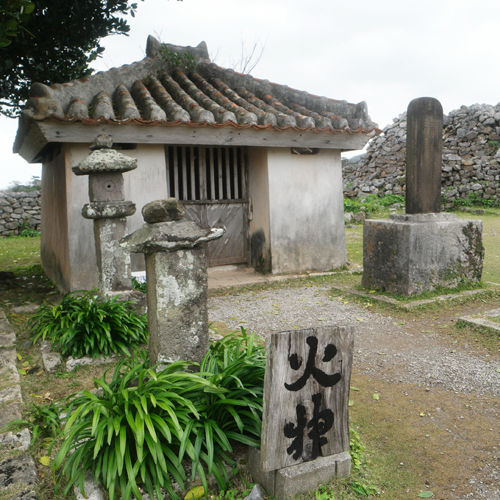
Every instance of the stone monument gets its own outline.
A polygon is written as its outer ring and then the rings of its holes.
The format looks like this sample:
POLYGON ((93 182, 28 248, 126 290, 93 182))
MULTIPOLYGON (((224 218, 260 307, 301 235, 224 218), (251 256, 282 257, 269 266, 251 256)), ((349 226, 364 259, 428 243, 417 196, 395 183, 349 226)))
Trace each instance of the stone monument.
POLYGON ((249 469, 254 481, 262 485, 268 494, 282 500, 291 496, 317 489, 320 484, 328 484, 337 477, 349 476, 350 472, 348 413, 349 384, 352 363, 354 330, 353 326, 341 327, 328 326, 324 327, 273 333, 268 337, 261 447, 260 451, 250 448, 249 469))
POLYGON ((184 220, 184 209, 181 203, 174 198, 151 202, 141 210, 146 224, 141 228, 121 240, 120 245, 129 252, 145 253, 146 269, 150 364, 169 363, 179 360, 200 362, 207 351, 209 346, 207 294, 208 285, 207 262, 203 243, 219 238, 224 234, 225 228, 202 227, 195 222, 184 220))
POLYGON ((451 213, 440 213, 441 203, 441 175, 443 110, 439 101, 433 98, 424 97, 413 100, 408 106, 407 121, 406 182, 406 214, 391 214, 389 220, 365 220, 363 235, 363 274, 362 285, 367 288, 380 289, 406 296, 434 290, 439 287, 453 287, 463 283, 477 282, 481 280, 484 252, 482 241, 482 221, 464 220, 451 213))
POLYGON ((94 151, 71 169, 77 175, 89 175, 89 195, 90 203, 83 206, 82 213, 84 218, 94 220, 94 231, 97 261, 99 272, 99 287, 103 295, 131 291, 131 277, 130 254, 120 247, 119 240, 127 234, 127 222, 126 217, 133 215, 136 210, 135 204, 130 201, 125 201, 123 173, 137 168, 137 160, 122 154, 112 148, 113 142, 110 136, 101 134, 95 140, 90 149, 94 151))

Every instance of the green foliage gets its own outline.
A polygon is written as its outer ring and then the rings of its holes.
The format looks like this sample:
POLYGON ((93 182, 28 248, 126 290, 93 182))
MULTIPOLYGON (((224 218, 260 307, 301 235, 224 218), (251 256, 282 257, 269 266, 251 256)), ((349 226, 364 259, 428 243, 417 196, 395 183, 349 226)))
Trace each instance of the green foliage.
POLYGON ((361 468, 362 462, 362 457, 364 450, 359 434, 354 428, 350 428, 349 432, 350 440, 350 445, 351 461, 353 469, 358 470, 361 468))
POLYGON ((16 429, 29 428, 32 435, 31 447, 36 446, 42 443, 48 446, 48 453, 49 455, 57 439, 62 436, 62 431, 60 422, 61 416, 61 408, 59 404, 53 401, 46 405, 40 405, 32 404, 26 419, 12 421, 7 428, 16 429))
POLYGON ((26 192, 41 191, 41 183, 40 176, 32 176, 30 181, 25 184, 18 181, 13 181, 9 186, 8 190, 14 192, 26 192))
POLYGON ((350 489, 359 495, 359 496, 366 497, 373 495, 377 495, 379 491, 375 487, 363 482, 359 481, 350 481, 349 485, 350 489))
POLYGON ((363 198, 356 198, 354 199, 344 198, 344 212, 358 212, 362 209, 368 215, 381 210, 386 207, 388 207, 396 203, 405 204, 405 199, 403 196, 390 194, 384 197, 380 197, 376 195, 369 195, 363 198))
POLYGON ((498 201, 492 199, 486 200, 473 191, 469 192, 469 193, 467 198, 457 198, 453 199, 454 208, 478 206, 479 207, 493 207, 498 205, 498 201))
POLYGON ((21 237, 27 237, 31 238, 36 237, 40 237, 40 233, 35 230, 32 228, 29 227, 22 230, 19 235, 21 237))
POLYGON ((35 7, 35 4, 29 0, 3 0, 0 10, 0 50, 8 46, 12 43, 12 39, 16 37, 21 31, 25 29, 24 26, 30 19, 30 15, 33 11, 35 7))
POLYGON ((167 66, 169 70, 179 67, 184 67, 188 70, 192 70, 196 67, 196 63, 195 59, 191 54, 187 53, 183 53, 175 52, 170 50, 164 45, 160 45, 157 57, 164 62, 167 66))
POLYGON ((147 322, 145 316, 139 316, 128 308, 129 302, 118 302, 116 297, 112 298, 99 296, 97 290, 72 292, 64 296, 60 304, 53 306, 45 304, 39 307, 27 324, 30 338, 34 345, 39 339, 52 341, 52 347, 58 350, 64 355, 70 355, 76 358, 84 356, 101 357, 120 353, 130 356, 130 350, 147 341, 147 322))
POLYGON ((495 154, 498 150, 500 142, 498 141, 490 140, 489 139, 488 144, 493 151, 492 150, 492 154, 495 154))
POLYGON ((331 489, 332 488, 326 487, 328 486, 321 485, 315 492, 315 500, 335 500, 335 497, 331 489))
POLYGON ((228 479, 223 461, 235 465, 228 454, 232 452, 231 440, 259 447, 262 410, 262 399, 265 357, 263 347, 256 344, 254 335, 247 336, 243 329, 241 336, 234 334, 212 345, 201 364, 199 373, 187 373, 189 363, 178 361, 155 373, 155 367, 148 368, 147 354, 143 353, 120 362, 115 369, 110 384, 106 383, 105 376, 93 381, 104 390, 101 396, 84 391, 69 404, 63 443, 54 461, 54 471, 58 488, 64 475, 67 481, 65 495, 75 483, 82 487, 86 472, 90 470, 96 480, 100 480, 108 491, 110 500, 117 498, 127 500, 133 495, 139 500, 143 499, 139 486, 153 498, 163 499, 162 488, 175 500, 179 498, 172 489, 172 479, 183 488, 187 477, 181 462, 185 459, 191 460, 193 480, 198 474, 207 492, 206 474, 213 474, 222 489, 227 485, 228 479))
POLYGON ((27 3, 21 0, 8 0, 6 12, 0 12, 0 28, 16 19, 11 17, 8 22, 6 16, 19 13, 19 19, 24 29, 18 30, 19 24, 10 33, 9 43, 1 49, 0 66, 0 113, 12 117, 17 116, 21 106, 28 96, 29 89, 34 82, 41 82, 46 84, 63 83, 89 75, 92 71, 88 65, 105 51, 100 44, 101 38, 114 34, 127 34, 130 28, 123 16, 134 15, 138 5, 127 0, 88 0, 83 2, 75 0, 53 0, 49 2, 38 0, 27 3), (20 5, 25 5, 23 12, 15 10, 20 5))
POLYGON ((132 277, 132 284, 133 288, 143 293, 146 293, 147 291, 147 284, 144 280, 144 282, 139 282, 136 277, 132 277))

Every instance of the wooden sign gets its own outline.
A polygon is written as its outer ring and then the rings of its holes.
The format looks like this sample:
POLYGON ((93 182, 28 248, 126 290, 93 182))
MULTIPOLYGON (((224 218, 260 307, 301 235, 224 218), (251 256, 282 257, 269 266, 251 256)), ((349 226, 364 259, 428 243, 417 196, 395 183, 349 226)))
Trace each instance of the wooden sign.
POLYGON ((312 460, 320 456, 327 456, 349 450, 348 409, 349 386, 353 352, 354 326, 343 327, 327 326, 318 328, 295 330, 271 334, 267 342, 267 358, 264 391, 264 402, 261 447, 261 466, 263 471, 270 471, 312 460))

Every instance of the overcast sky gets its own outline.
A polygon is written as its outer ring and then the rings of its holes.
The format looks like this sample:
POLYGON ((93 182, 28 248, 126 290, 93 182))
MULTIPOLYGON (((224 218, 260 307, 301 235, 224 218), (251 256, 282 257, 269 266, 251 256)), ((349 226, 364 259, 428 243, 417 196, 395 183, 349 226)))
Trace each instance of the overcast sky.
MULTIPOLYGON (((382 128, 407 109, 408 102, 416 97, 431 96, 440 100, 446 113, 463 105, 478 103, 496 104, 500 99, 500 67, 497 56, 500 9, 500 0, 342 0, 183 0, 146 0, 139 3, 135 19, 130 19, 130 37, 117 36, 104 39, 105 55, 93 65, 96 70, 104 70, 143 59, 148 34, 156 35, 162 42, 195 46, 204 39, 211 55, 220 66, 231 67, 242 57, 242 43, 248 51, 255 43, 264 47, 263 56, 251 75, 312 93, 355 103, 366 100, 371 118, 382 128)), ((32 175, 40 175, 40 165, 29 165, 11 150, 17 128, 17 120, 0 118, 0 190, 14 181, 28 181, 32 175)))

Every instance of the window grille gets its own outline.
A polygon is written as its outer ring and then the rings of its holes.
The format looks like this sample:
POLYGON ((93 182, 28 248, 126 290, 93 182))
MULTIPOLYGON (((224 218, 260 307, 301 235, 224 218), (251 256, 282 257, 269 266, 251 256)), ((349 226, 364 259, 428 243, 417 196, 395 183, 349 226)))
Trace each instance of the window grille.
POLYGON ((166 146, 167 181, 169 196, 174 197, 182 201, 246 200, 247 196, 246 189, 245 149, 240 147, 173 146, 166 146))

